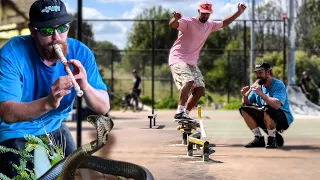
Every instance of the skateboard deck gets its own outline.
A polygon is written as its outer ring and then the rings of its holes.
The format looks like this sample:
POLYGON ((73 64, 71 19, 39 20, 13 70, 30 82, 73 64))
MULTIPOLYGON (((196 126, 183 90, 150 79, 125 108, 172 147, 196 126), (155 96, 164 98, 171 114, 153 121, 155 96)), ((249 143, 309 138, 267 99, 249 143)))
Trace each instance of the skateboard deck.
POLYGON ((193 129, 197 129, 195 128, 200 127, 200 125, 197 121, 197 120, 180 119, 179 119, 174 119, 174 121, 178 123, 181 127, 189 127, 193 129))
POLYGON ((174 119, 174 122, 176 122, 180 124, 182 123, 187 124, 194 123, 198 123, 197 120, 193 119, 194 120, 184 119, 174 119))

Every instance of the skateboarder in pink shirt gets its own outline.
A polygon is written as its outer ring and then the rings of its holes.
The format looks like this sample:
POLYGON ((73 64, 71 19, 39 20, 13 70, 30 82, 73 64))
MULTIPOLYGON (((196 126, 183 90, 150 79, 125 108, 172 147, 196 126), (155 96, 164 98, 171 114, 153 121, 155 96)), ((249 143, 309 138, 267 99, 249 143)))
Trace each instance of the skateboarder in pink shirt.
POLYGON ((238 11, 229 17, 225 18, 221 21, 215 21, 208 19, 212 13, 212 3, 205 1, 198 5, 198 17, 191 17, 181 18, 181 14, 177 12, 173 12, 173 17, 168 24, 179 31, 177 40, 174 43, 170 51, 169 60, 169 66, 174 80, 179 92, 179 98, 177 111, 174 117, 175 120, 193 120, 188 114, 205 92, 205 86, 204 79, 200 70, 197 65, 199 57, 199 53, 203 46, 208 36, 213 32, 225 27, 231 23, 245 11, 246 7, 243 3, 238 3, 238 11), (190 90, 192 92, 189 97, 190 90))

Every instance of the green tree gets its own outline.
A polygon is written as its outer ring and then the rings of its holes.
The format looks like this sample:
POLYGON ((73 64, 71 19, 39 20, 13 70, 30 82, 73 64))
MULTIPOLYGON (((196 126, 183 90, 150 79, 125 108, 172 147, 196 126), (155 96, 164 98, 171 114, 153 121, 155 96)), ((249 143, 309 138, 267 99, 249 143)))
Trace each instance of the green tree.
MULTIPOLYGON (((157 20, 154 22, 155 38, 155 49, 170 49, 177 35, 177 31, 169 27, 168 23, 172 16, 171 11, 164 9, 160 6, 156 7, 153 7, 149 9, 145 9, 143 12, 133 19, 140 20, 146 19, 152 20, 150 19, 157 20)), ((152 49, 152 21, 136 21, 133 25, 132 31, 129 35, 128 40, 127 49, 152 49)))
POLYGON ((296 40, 297 48, 301 49, 305 51, 309 54, 315 54, 320 55, 320 23, 320 5, 319 0, 303 0, 303 3, 301 7, 300 5, 299 11, 297 16, 297 20, 295 29, 298 36, 296 36, 296 40))
POLYGON ((113 60, 113 63, 118 62, 120 62, 121 58, 120 52, 117 46, 112 43, 108 41, 97 41, 93 50, 96 60, 98 64, 108 68, 111 68, 111 64, 113 60))
POLYGON ((203 74, 204 74, 212 69, 214 61, 222 56, 225 50, 225 48, 230 41, 234 36, 232 36, 232 30, 228 27, 225 28, 219 31, 214 32, 209 35, 199 56, 199 67, 201 70, 203 74))
MULTIPOLYGON (((318 72, 320 72, 320 57, 315 56, 315 55, 311 56, 307 56, 309 55, 304 51, 296 51, 295 54, 295 64, 296 68, 295 77, 296 81, 299 82, 298 81, 302 75, 303 70, 304 71, 308 71, 313 77, 316 83, 316 84, 320 85, 320 76, 318 72)), ((283 56, 282 52, 272 52, 270 53, 264 53, 266 54, 262 57, 258 57, 256 60, 256 64, 257 63, 264 61, 270 63, 273 67, 273 75, 275 78, 282 79, 283 73, 283 66, 282 59, 283 61, 283 56)))
POLYGON ((212 68, 213 66, 212 70, 208 71, 204 76, 207 90, 212 92, 216 92, 220 94, 224 94, 226 92, 227 88, 227 76, 226 78, 227 65, 225 60, 226 58, 226 56, 221 56, 220 58, 216 59, 213 63, 212 68))
POLYGON ((258 26, 258 32, 256 35, 256 49, 260 51, 258 51, 258 55, 262 56, 264 53, 266 49, 281 49, 282 47, 282 29, 283 23, 278 21, 271 21, 273 20, 280 19, 281 15, 283 11, 282 7, 278 6, 273 2, 271 1, 266 2, 268 3, 262 4, 256 8, 256 18, 257 22, 256 23, 258 26))
MULTIPOLYGON (((140 70, 142 68, 139 64, 151 65, 152 53, 151 55, 152 43, 152 21, 135 21, 132 28, 132 31, 129 33, 126 48, 126 52, 122 60, 123 65, 126 70, 130 70, 134 68, 140 70), (135 50, 148 50, 146 51, 137 51, 135 50)), ((153 7, 148 9, 144 9, 142 13, 135 17, 136 20, 148 19, 149 20, 154 19, 154 37, 154 49, 170 49, 177 36, 177 30, 172 29, 168 24, 172 16, 171 11, 164 9, 160 6, 157 7, 153 7)), ((155 64, 160 65, 168 61, 168 51, 156 51, 157 55, 155 57, 155 64)))
POLYGON ((232 94, 238 94, 241 84, 242 79, 244 79, 243 72, 242 70, 244 69, 243 64, 242 51, 239 51, 241 45, 241 41, 237 40, 233 40, 227 45, 224 53, 219 58, 214 59, 212 67, 209 71, 204 74, 204 77, 206 82, 206 86, 209 91, 217 92, 221 94, 225 94, 228 90, 232 94))

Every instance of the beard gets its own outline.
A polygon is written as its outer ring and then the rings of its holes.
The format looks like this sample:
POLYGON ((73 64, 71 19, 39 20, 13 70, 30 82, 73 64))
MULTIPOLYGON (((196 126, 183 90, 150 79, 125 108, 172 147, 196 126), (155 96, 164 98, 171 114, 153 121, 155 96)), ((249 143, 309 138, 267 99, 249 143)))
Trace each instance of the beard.
POLYGON ((260 85, 264 85, 266 82, 267 81, 266 78, 259 77, 258 79, 259 79, 258 85, 259 84, 260 85))
POLYGON ((199 21, 203 23, 207 22, 208 18, 199 18, 199 21))
POLYGON ((66 56, 68 53, 68 47, 66 41, 53 41, 52 43, 45 45, 43 45, 39 44, 39 40, 38 42, 40 49, 41 53, 46 60, 51 61, 57 61, 61 58, 58 55, 55 51, 53 47, 54 44, 58 44, 60 47, 64 56, 66 56))

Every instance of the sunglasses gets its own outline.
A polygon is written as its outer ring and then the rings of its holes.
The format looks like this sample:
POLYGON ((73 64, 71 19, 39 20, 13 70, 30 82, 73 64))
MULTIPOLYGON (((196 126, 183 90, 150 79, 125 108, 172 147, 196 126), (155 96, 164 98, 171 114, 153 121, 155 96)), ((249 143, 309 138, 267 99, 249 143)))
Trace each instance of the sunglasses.
POLYGON ((53 28, 55 27, 51 27, 39 28, 34 27, 35 30, 39 31, 42 35, 46 36, 50 36, 54 34, 54 33, 56 29, 59 34, 60 34, 65 32, 69 30, 70 26, 68 24, 65 24, 61 25, 57 27, 53 28))

